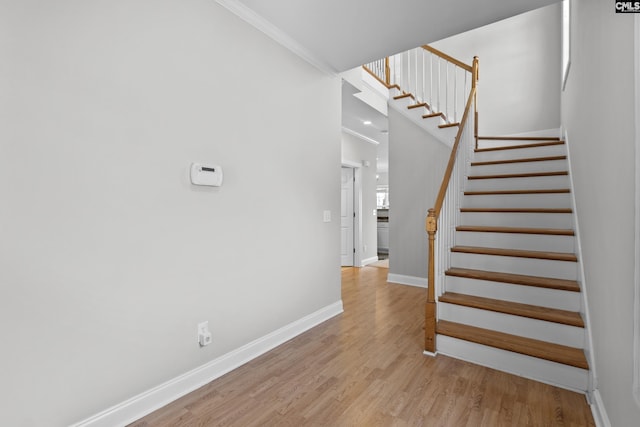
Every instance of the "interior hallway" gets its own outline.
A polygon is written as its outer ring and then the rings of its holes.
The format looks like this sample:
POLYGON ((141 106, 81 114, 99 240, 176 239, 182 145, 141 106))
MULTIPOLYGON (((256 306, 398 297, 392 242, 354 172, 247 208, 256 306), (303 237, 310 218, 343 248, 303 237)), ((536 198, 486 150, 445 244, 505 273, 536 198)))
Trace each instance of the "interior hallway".
POLYGON ((150 426, 392 426, 594 426, 590 410, 583 395, 439 355, 435 358, 422 356, 425 289, 386 283, 387 269, 370 267, 360 268, 344 267, 342 271, 344 313, 322 324, 158 411, 132 424, 137 427, 150 426))

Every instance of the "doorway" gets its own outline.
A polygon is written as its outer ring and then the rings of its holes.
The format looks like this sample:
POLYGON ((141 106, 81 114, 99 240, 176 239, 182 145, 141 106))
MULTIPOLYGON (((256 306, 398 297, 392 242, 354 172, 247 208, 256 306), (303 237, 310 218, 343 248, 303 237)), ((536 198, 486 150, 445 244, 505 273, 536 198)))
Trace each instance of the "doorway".
POLYGON ((356 217, 354 203, 354 189, 355 178, 354 169, 349 167, 342 167, 341 184, 341 266, 354 266, 355 248, 354 239, 355 241, 355 223, 356 217))

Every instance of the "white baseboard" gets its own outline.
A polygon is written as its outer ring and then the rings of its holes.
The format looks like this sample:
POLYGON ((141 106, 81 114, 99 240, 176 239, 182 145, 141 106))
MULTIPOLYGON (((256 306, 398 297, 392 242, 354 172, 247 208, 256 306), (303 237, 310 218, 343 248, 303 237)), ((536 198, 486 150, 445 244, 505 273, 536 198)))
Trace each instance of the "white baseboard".
POLYGON ((591 410, 595 423, 597 427, 611 427, 611 424, 605 409, 599 390, 597 389, 589 393, 589 401, 591 410))
POLYGON ((343 312, 343 305, 341 300, 336 302, 228 353, 217 358, 195 369, 177 377, 97 414, 75 424, 71 427, 109 427, 126 425, 162 407, 218 378, 321 323, 343 312))
POLYGON ((378 256, 373 256, 375 257, 372 257, 362 260, 361 265, 363 267, 370 264, 377 262, 379 260, 378 256))
POLYGON ((428 279, 419 277, 396 274, 389 273, 387 279, 388 282, 393 283, 414 286, 424 288, 428 288, 428 279))

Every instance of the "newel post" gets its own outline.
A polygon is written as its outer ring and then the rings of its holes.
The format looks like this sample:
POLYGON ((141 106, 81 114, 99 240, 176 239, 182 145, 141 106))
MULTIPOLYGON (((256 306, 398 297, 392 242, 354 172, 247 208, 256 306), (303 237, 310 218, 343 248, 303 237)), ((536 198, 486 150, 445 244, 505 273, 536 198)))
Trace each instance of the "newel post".
POLYGON ((435 289, 435 234, 437 230, 437 221, 434 208, 430 208, 426 220, 426 230, 428 234, 428 287, 425 317, 425 352, 435 354, 436 350, 435 340, 436 332, 436 312, 435 289))
POLYGON ((478 119, 477 96, 477 84, 479 77, 479 58, 476 56, 474 56, 472 67, 472 88, 475 89, 474 96, 474 127, 475 147, 477 150, 478 146, 478 119))
POLYGON ((389 57, 385 57, 385 82, 387 86, 390 86, 391 82, 391 74, 389 57))

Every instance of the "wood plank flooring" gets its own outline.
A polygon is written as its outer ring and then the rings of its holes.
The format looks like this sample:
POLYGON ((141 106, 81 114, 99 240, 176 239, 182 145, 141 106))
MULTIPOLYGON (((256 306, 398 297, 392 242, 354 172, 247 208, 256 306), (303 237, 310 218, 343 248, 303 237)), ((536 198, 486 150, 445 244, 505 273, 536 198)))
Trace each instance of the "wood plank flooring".
POLYGON ((162 426, 450 426, 595 426, 584 396, 579 394, 440 355, 434 358, 422 355, 425 289, 386 283, 387 268, 342 268, 344 313, 322 324, 207 385, 132 424, 135 427, 162 426))

